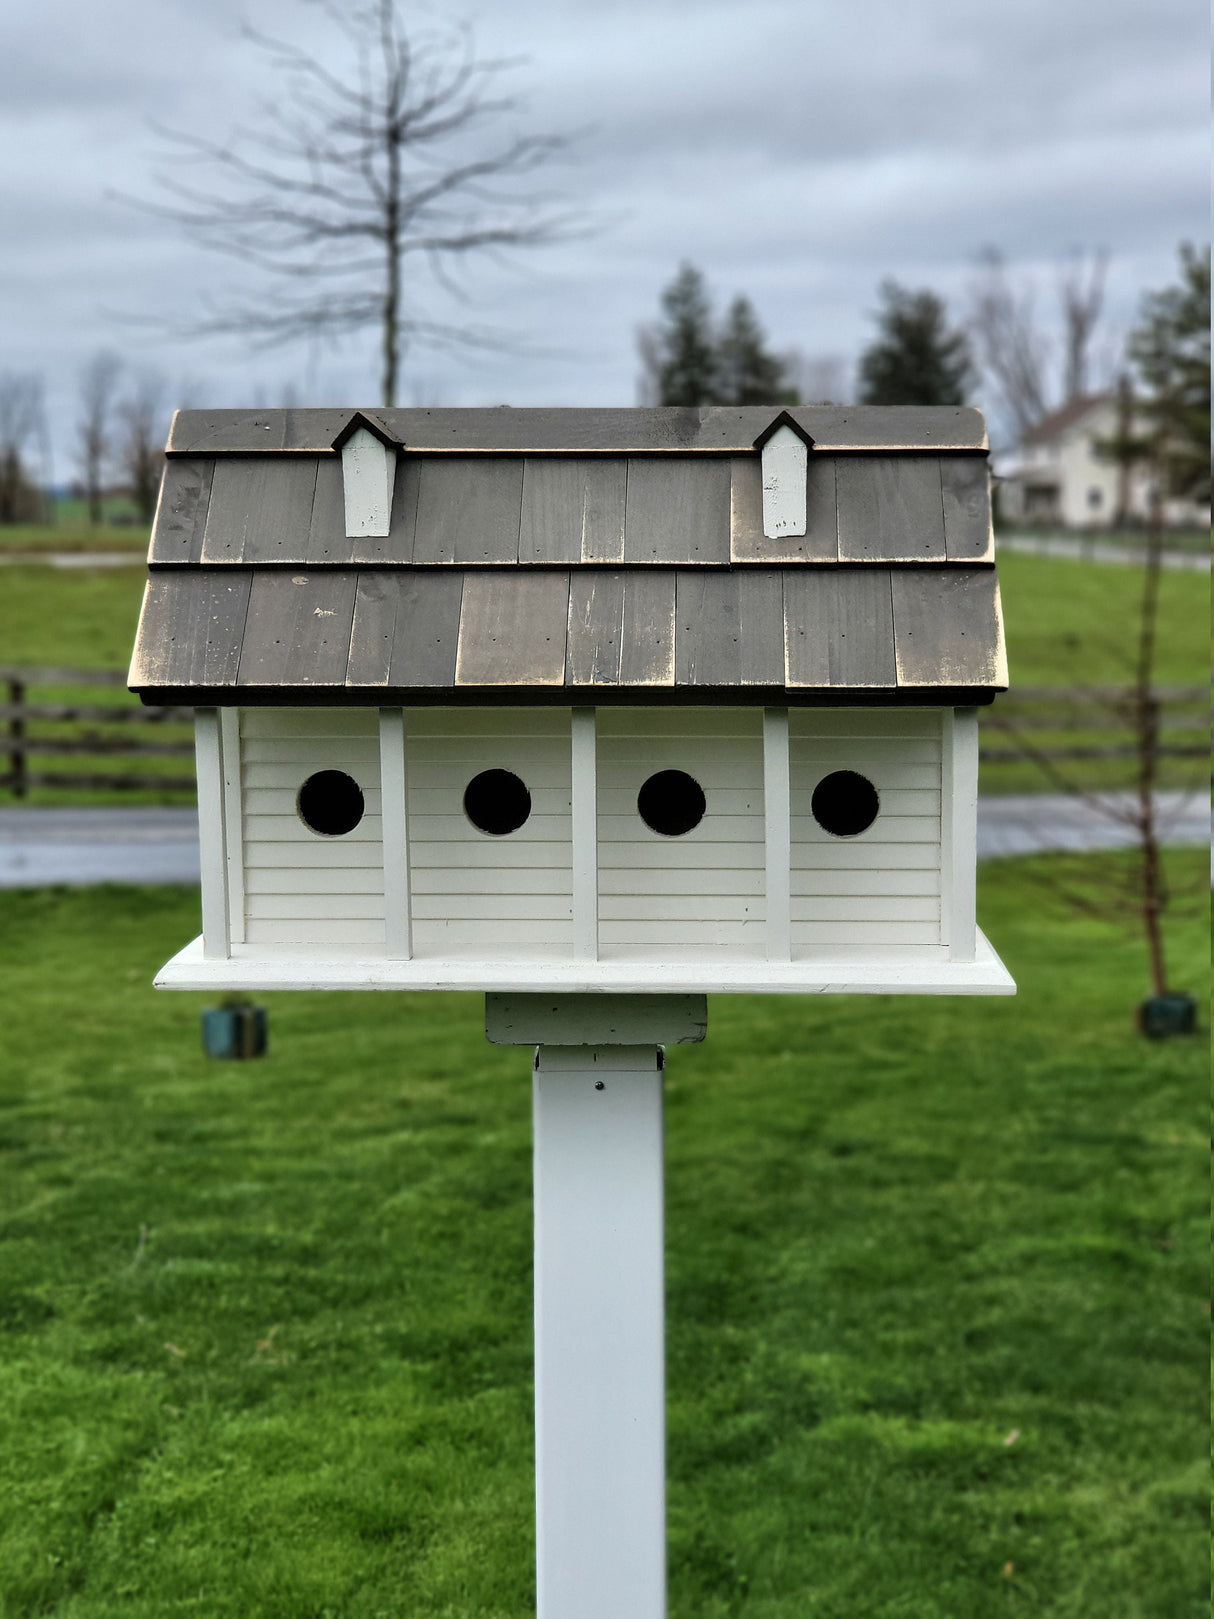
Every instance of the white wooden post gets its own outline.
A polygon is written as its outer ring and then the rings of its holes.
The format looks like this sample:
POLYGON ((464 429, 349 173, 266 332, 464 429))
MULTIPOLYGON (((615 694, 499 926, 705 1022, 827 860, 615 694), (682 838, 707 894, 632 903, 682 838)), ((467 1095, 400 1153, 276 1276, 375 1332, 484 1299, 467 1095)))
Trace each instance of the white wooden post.
POLYGON ((665 1614, 665 1491, 662 1051, 656 1040, 699 1041, 707 1031, 704 996, 490 995, 486 999, 486 1032, 491 1041, 520 1044, 539 1037, 534 1074, 535 1346, 538 1619, 662 1619, 665 1614))
POLYGON ((661 1049, 646 1047, 542 1047, 537 1051, 534 1084, 535 1343, 537 1586, 539 1619, 658 1619, 665 1614, 665 1533, 663 1124, 661 1049))
POLYGON ((409 959, 412 955, 412 928, 407 826, 407 785, 404 718, 402 709, 382 709, 379 713, 381 815, 385 910, 385 947, 388 958, 409 959))
POLYGON ((596 717, 593 707, 574 707, 571 716, 571 778, 572 898, 574 955, 579 959, 593 961, 598 958, 598 891, 596 717))
POLYGON ((201 877, 201 891, 204 957, 225 959, 231 955, 230 917, 225 826, 225 795, 219 711, 214 707, 197 708, 195 715, 195 738, 201 877))
POLYGON ((769 960, 789 961, 791 957, 791 823, 789 721, 787 708, 768 708, 764 710, 763 735, 765 834, 765 888, 767 956, 769 960))
POLYGON ((941 938, 948 945, 950 961, 974 962, 976 954, 976 833, 978 782, 978 715, 975 707, 945 711, 943 718, 942 753, 942 833, 941 938))

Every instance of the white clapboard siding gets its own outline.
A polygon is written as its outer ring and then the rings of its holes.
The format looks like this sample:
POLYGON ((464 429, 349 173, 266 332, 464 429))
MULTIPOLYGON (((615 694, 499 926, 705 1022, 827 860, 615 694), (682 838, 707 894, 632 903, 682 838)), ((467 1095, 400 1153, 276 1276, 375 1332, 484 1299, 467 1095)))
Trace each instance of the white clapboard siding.
POLYGON ((474 953, 498 960, 572 950, 570 711, 501 708, 406 710, 407 810, 414 958, 474 953), (531 813, 520 829, 505 835, 484 834, 463 813, 464 792, 475 775, 490 769, 510 770, 524 782, 531 796, 531 813))
POLYGON ((764 833, 762 714, 758 709, 656 710, 613 708, 598 711, 599 944, 612 955, 664 946, 677 958, 709 949, 764 951, 764 833), (638 792, 650 776, 664 770, 682 770, 698 781, 707 801, 704 819, 689 833, 671 838, 646 827, 637 810, 638 792))
POLYGON ((792 937, 794 958, 833 947, 939 946, 941 941, 941 842, 942 724, 939 710, 823 710, 801 709, 790 713, 790 771, 792 859, 792 937), (853 770, 871 780, 881 807, 873 826, 856 836, 838 837, 826 832, 813 817, 810 800, 819 780, 837 770, 853 770))
POLYGON ((251 945, 289 944, 359 946, 376 955, 384 954, 384 899, 377 712, 363 709, 258 709, 241 711, 241 780, 245 937, 251 945), (334 837, 315 833, 298 817, 296 796, 307 777, 321 770, 343 770, 357 781, 364 795, 364 817, 350 833, 334 837))

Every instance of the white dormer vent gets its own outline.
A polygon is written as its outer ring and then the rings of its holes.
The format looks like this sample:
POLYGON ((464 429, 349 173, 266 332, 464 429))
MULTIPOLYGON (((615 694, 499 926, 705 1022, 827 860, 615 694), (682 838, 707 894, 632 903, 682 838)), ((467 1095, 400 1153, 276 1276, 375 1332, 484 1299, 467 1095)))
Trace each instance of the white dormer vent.
POLYGON ((808 445, 800 435, 785 422, 768 438, 761 450, 763 520, 763 534, 769 538, 787 538, 805 536, 807 528, 808 445))
POLYGON ((346 536, 351 537, 385 537, 389 535, 393 491, 396 468, 396 452, 365 427, 358 427, 346 440, 341 448, 343 475, 346 536))

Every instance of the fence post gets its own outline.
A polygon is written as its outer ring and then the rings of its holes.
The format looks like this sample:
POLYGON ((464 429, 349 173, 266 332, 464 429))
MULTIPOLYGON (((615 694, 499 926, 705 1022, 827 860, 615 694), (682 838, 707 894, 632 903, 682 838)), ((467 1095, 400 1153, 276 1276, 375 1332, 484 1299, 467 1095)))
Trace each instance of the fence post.
POLYGON ((25 747, 25 719, 20 710, 25 698, 25 683, 20 679, 10 678, 8 684, 8 695, 11 708, 8 730, 9 764, 12 791, 15 798, 24 798, 28 795, 27 758, 25 747))

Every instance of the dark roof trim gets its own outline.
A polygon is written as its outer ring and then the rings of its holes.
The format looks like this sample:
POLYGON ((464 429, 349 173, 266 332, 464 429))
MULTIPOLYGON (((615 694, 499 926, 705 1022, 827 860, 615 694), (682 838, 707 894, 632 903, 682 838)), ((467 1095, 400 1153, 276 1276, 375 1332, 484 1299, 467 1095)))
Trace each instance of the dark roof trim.
POLYGON ((391 434, 384 424, 362 410, 355 410, 334 439, 331 446, 334 451, 340 451, 349 438, 362 427, 369 431, 388 448, 394 450, 403 448, 402 442, 391 434))
POLYGON ((803 425, 787 409, 783 409, 763 430, 754 441, 753 449, 760 452, 772 436, 783 426, 789 426, 795 434, 804 441, 810 450, 815 449, 815 442, 803 425))
POLYGON ((382 688, 353 690, 343 685, 292 688, 158 688, 154 691, 135 690, 145 706, 195 707, 355 707, 359 708, 426 707, 544 707, 609 706, 648 707, 696 706, 822 708, 988 707, 1002 688, 948 687, 847 688, 721 687, 534 687, 521 692, 517 688, 462 686, 453 691, 430 688, 382 688))
MULTIPOLYGON (((753 453, 757 438, 773 423, 771 406, 594 409, 417 408, 361 412, 396 443, 422 453, 518 453, 639 454, 668 452, 753 453)), ((985 452, 989 446, 981 412, 969 407, 800 406, 786 412, 790 420, 820 450, 985 452)), ((349 410, 295 409, 255 412, 236 410, 185 410, 175 415, 167 445, 169 455, 217 456, 274 453, 327 453, 352 418, 349 410)))

